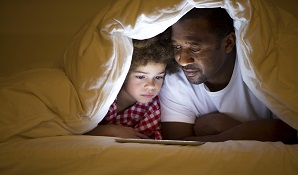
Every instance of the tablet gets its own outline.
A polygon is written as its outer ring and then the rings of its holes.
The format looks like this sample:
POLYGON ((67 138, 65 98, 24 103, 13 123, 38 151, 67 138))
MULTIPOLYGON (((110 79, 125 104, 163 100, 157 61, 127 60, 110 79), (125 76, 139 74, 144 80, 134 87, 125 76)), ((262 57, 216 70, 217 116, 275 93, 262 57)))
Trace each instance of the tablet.
POLYGON ((195 141, 191 141, 175 140, 162 140, 146 139, 142 139, 120 138, 116 138, 115 141, 121 143, 142 143, 153 144, 157 144, 174 145, 187 145, 196 146, 204 144, 206 142, 195 141))

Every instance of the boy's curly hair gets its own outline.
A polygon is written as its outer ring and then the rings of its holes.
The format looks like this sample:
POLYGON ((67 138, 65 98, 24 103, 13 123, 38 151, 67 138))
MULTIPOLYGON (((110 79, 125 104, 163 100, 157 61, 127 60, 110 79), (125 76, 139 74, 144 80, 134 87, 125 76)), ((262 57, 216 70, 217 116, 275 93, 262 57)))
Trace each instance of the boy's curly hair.
POLYGON ((171 34, 169 29, 166 30, 166 31, 152 38, 143 40, 139 40, 133 39, 133 47, 134 47, 131 66, 130 71, 134 70, 138 67, 141 66, 145 66, 149 63, 158 63, 165 64, 166 66, 166 73, 172 74, 173 73, 178 72, 178 64, 175 60, 174 58, 173 47, 171 41, 171 34))

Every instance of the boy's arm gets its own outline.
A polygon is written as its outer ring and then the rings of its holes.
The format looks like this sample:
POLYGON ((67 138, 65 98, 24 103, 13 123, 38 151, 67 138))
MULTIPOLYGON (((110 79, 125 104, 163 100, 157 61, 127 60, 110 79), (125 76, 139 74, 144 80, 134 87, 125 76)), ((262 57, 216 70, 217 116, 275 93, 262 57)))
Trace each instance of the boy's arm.
POLYGON ((124 138, 137 138, 148 139, 148 136, 145 135, 138 132, 134 129, 133 128, 120 125, 98 125, 97 127, 90 131, 84 134, 85 135, 103 136, 119 137, 124 138))

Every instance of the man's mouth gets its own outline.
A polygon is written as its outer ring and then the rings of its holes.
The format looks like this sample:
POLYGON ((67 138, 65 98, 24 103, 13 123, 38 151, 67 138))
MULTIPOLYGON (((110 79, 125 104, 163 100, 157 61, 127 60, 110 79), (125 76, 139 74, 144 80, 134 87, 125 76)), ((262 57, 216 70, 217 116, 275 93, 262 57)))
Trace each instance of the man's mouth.
POLYGON ((199 70, 187 69, 183 69, 184 72, 187 77, 191 77, 195 76, 198 71, 199 70))

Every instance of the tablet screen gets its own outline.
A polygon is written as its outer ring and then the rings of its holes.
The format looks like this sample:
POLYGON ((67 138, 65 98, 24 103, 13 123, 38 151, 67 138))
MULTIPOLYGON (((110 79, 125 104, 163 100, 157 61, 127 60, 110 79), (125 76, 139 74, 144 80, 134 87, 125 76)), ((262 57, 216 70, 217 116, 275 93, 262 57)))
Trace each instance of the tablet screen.
POLYGON ((195 141, 191 141, 175 140, 162 140, 146 139, 132 139, 120 138, 116 138, 115 141, 121 143, 143 143, 154 144, 158 144, 175 145, 190 145, 195 146, 204 144, 206 142, 195 141))

